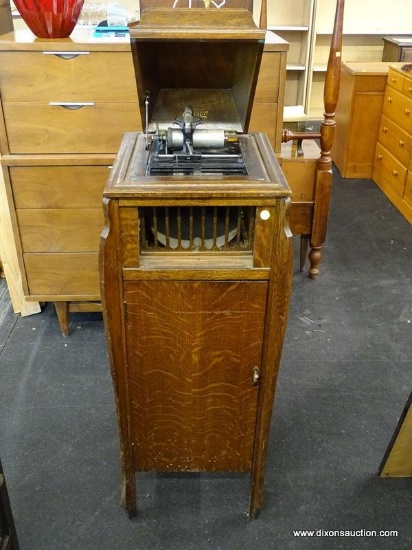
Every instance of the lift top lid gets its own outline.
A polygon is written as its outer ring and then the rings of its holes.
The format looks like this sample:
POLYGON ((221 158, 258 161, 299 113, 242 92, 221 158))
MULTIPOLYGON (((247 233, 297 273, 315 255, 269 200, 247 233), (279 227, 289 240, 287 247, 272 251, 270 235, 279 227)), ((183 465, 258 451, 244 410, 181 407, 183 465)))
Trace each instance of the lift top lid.
POLYGON ((255 26, 252 14, 249 10, 241 9, 230 9, 218 10, 197 8, 193 9, 183 8, 168 9, 160 8, 154 8, 143 11, 139 22, 131 23, 130 32, 132 38, 151 40, 163 39, 168 40, 185 40, 189 41, 200 40, 249 40, 258 41, 264 39, 265 31, 255 26))
POLYGON ((166 130, 183 111, 187 104, 201 120, 203 128, 217 128, 242 132, 247 132, 265 38, 265 31, 254 24, 252 12, 242 9, 227 9, 221 10, 177 8, 173 9, 150 9, 143 12, 140 21, 130 25, 130 35, 140 107, 143 121, 147 120, 149 131, 155 131, 157 126, 166 130), (146 118, 145 104, 149 110, 146 118))

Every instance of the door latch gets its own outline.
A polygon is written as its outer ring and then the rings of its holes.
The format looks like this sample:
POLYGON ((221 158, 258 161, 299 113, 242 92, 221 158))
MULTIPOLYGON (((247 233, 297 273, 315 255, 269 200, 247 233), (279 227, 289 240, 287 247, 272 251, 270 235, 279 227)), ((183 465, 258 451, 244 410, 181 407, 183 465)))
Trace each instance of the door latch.
POLYGON ((253 385, 257 385, 259 382, 261 374, 259 367, 255 366, 254 366, 252 370, 253 376, 252 374, 253 385))

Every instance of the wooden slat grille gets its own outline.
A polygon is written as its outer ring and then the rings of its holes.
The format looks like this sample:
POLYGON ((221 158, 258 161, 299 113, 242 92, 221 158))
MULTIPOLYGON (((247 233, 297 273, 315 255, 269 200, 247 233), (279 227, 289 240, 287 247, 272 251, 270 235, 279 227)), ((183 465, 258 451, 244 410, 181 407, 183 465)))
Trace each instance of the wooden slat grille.
POLYGON ((139 207, 140 239, 141 253, 160 252, 188 252, 245 251, 252 252, 255 218, 255 207, 221 206, 208 207, 204 206, 189 206, 185 207, 139 207))

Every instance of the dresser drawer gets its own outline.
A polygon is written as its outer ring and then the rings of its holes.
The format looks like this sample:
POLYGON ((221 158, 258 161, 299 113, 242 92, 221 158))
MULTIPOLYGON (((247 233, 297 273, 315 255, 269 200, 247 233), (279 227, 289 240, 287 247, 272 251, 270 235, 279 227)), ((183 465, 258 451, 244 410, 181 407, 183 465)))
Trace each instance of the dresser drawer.
POLYGON ((402 92, 404 80, 404 76, 399 74, 399 73, 390 68, 389 68, 387 81, 388 85, 402 92))
MULTIPOLYGON (((412 98, 412 79, 408 78, 405 77, 404 79, 402 91, 406 96, 412 98)), ((411 48, 411 52, 412 54, 412 50, 411 48)))
POLYGON ((374 166, 375 170, 379 171, 387 181, 395 192, 400 196, 402 196, 405 184, 407 171, 406 167, 404 166, 379 143, 377 143, 375 153, 374 166))
POLYGON ((383 106, 383 114, 393 121, 401 126, 401 128, 410 133, 412 133, 412 99, 407 98, 399 92, 387 86, 383 106))
POLYGON ((97 252, 99 247, 99 238, 104 226, 103 208, 87 209, 82 209, 17 209, 16 213, 22 249, 24 253, 29 252, 97 252))
POLYGON ((2 51, 0 55, 0 84, 3 102, 42 102, 57 101, 72 102, 76 101, 115 102, 133 102, 137 104, 137 91, 131 52, 75 52, 71 55, 66 52, 57 53, 45 52, 16 52, 2 51))
POLYGON ((98 253, 69 254, 69 253, 53 254, 23 254, 29 294, 33 296, 37 296, 40 301, 42 296, 52 301, 54 297, 61 299, 67 298, 69 300, 79 299, 86 297, 91 300, 98 299, 100 294, 99 279, 98 253))
POLYGON ((386 117, 382 115, 378 136, 378 141, 402 164, 406 167, 408 166, 412 150, 412 137, 404 131, 401 128, 386 117))
POLYGON ((140 115, 137 104, 127 103, 94 103, 79 105, 51 105, 47 103, 20 103, 11 102, 3 104, 4 116, 7 130, 9 149, 10 154, 28 153, 117 153, 124 133, 130 131, 141 131, 140 115))
POLYGON ((17 166, 8 167, 12 186, 15 208, 19 209, 52 208, 101 208, 103 190, 109 175, 109 166, 91 166, 17 166))

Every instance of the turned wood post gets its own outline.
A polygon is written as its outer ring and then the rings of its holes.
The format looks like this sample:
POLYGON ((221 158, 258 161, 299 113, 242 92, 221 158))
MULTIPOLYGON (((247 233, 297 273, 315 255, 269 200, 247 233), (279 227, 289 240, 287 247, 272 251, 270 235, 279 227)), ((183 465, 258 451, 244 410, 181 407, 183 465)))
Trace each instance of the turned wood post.
POLYGON ((335 113, 339 95, 341 64, 343 17, 344 11, 344 0, 337 0, 334 25, 324 88, 324 117, 320 129, 320 142, 321 154, 317 164, 315 187, 314 218, 311 239, 311 251, 309 255, 311 266, 309 272, 310 278, 315 278, 318 273, 318 268, 321 258, 321 248, 325 241, 326 235, 332 180, 332 167, 331 150, 334 138, 336 122, 335 113))

